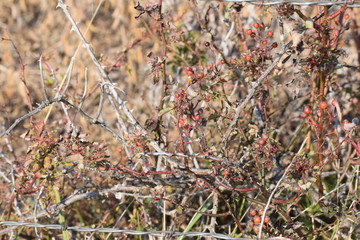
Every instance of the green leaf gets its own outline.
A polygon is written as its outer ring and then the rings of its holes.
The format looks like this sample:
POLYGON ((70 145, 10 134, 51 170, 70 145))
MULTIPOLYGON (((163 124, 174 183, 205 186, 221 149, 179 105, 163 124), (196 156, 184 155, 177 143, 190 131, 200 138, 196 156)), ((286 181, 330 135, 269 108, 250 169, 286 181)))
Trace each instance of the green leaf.
MULTIPOLYGON (((198 213, 196 213, 190 221, 190 222, 184 231, 184 233, 187 232, 189 232, 195 224, 202 216, 202 214, 198 213)), ((207 211, 212 204, 212 200, 208 202, 205 202, 199 211, 203 212, 207 211)), ((183 236, 182 236, 177 239, 180 240, 181 240, 185 237, 183 236)))
POLYGON ((160 115, 162 115, 170 112, 174 110, 174 108, 172 107, 167 107, 169 108, 165 108, 160 111, 160 115))
POLYGON ((219 118, 221 116, 218 114, 211 114, 208 119, 211 120, 215 120, 219 118))

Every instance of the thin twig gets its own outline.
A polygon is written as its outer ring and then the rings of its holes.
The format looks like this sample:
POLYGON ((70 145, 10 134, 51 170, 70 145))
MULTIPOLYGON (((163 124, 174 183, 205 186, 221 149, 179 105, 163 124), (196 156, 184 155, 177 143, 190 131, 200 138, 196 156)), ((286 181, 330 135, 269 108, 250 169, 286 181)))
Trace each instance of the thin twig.
MULTIPOLYGON (((70 13, 67 6, 63 0, 58 0, 58 5, 57 7, 61 8, 68 19, 72 23, 72 28, 76 33, 82 42, 89 55, 96 67, 100 76, 103 82, 112 82, 112 81, 105 71, 96 57, 94 51, 89 43, 87 42, 70 13)), ((128 120, 133 126, 136 130, 140 132, 143 137, 147 137, 148 135, 147 131, 143 128, 128 108, 125 101, 122 100, 119 95, 114 88, 110 87, 109 90, 111 94, 107 94, 109 100, 114 110, 118 120, 121 125, 122 123, 121 117, 118 111, 119 108, 122 109, 128 120), (115 103, 114 100, 117 100, 118 107, 115 103)), ((153 140, 150 140, 150 143, 155 150, 161 152, 163 151, 159 144, 153 140)), ((170 159, 165 159, 172 164, 176 165, 178 164, 170 159)))
MULTIPOLYGON (((212 214, 217 214, 218 212, 219 202, 219 198, 218 194, 220 193, 215 192, 213 198, 213 203, 212 214)), ((215 233, 215 227, 217 223, 216 221, 216 217, 212 217, 210 221, 210 226, 208 227, 210 231, 210 232, 215 233)))
MULTIPOLYGON (((114 186, 110 188, 106 188, 101 190, 96 190, 91 192, 72 195, 58 203, 50 206, 47 210, 43 210, 39 213, 33 214, 24 218, 24 221, 31 220, 35 218, 41 218, 45 216, 47 216, 48 212, 56 213, 73 203, 79 201, 83 199, 93 198, 93 197, 106 195, 110 193, 124 192, 127 193, 129 192, 136 193, 140 192, 147 189, 147 187, 123 186, 119 185, 114 186)), ((0 235, 1 235, 5 234, 14 229, 14 227, 10 227, 5 229, 0 230, 0 235)))
POLYGON ((101 84, 100 89, 100 98, 99 103, 98 110, 94 118, 94 121, 97 121, 99 118, 101 114, 103 106, 104 100, 104 86, 105 85, 101 84))
POLYGON ((118 140, 123 143, 125 142, 123 138, 121 137, 103 122, 98 121, 94 121, 94 119, 88 115, 76 106, 69 102, 67 100, 60 97, 56 97, 56 98, 48 100, 49 101, 43 101, 37 108, 25 115, 15 120, 13 124, 6 130, 0 134, 0 138, 6 135, 9 135, 14 128, 21 122, 27 118, 28 118, 40 112, 45 108, 54 103, 60 102, 78 111, 84 118, 88 120, 92 123, 100 126, 109 132, 118 140))
POLYGON ((69 67, 69 72, 67 76, 67 81, 65 86, 64 89, 59 88, 59 90, 58 90, 61 97, 64 96, 70 84, 72 75, 73 68, 75 60, 74 56, 73 58, 72 56, 69 67))
MULTIPOLYGON (((86 30, 85 28, 85 33, 86 35, 88 31, 95 18, 95 17, 99 11, 100 7, 105 0, 100 0, 102 1, 98 4, 96 9, 91 19, 88 24, 86 30)), ((63 85, 68 74, 70 67, 69 65, 66 71, 65 75, 62 80, 59 87, 58 87, 59 89, 62 88, 63 85)), ((82 43, 80 42, 77 47, 72 57, 72 58, 76 58, 77 55, 82 45, 82 43)), ((49 118, 50 114, 52 110, 52 106, 51 106, 44 120, 44 123, 46 123, 48 118, 49 118)), ((54 72, 53 74, 54 78, 56 79, 54 72)), ((58 97, 58 95, 55 96, 58 97)))
MULTIPOLYGON (((39 200, 42 194, 43 194, 44 186, 42 186, 39 192, 37 197, 36 198, 34 209, 34 222, 36 223, 38 222, 37 215, 37 207, 39 203, 39 200)), ((37 237, 37 239, 41 239, 38 232, 38 228, 35 228, 35 233, 37 237)))
MULTIPOLYGON (((14 49, 18 56, 18 61, 20 65, 21 72, 20 79, 24 86, 28 103, 27 104, 31 112, 33 109, 32 102, 32 98, 30 94, 30 91, 27 84, 25 76, 25 66, 22 58, 20 53, 12 39, 2 38, 3 41, 9 41, 12 45, 14 49)), ((32 118, 30 118, 30 122, 32 122, 32 118)))
POLYGON ((306 144, 307 140, 307 138, 305 138, 299 150, 298 149, 298 154, 294 156, 289 164, 285 170, 282 176, 277 183, 275 187, 269 197, 266 205, 263 211, 265 211, 264 212, 261 218, 261 222, 258 235, 258 239, 260 240, 261 238, 262 230, 266 214, 266 213, 273 198, 282 181, 286 176, 292 165, 294 161, 298 155, 302 150, 306 144))
MULTIPOLYGON (((79 104, 78 107, 79 111, 81 109, 84 102, 86 98, 88 87, 88 69, 86 66, 85 70, 84 85, 84 89, 83 94, 82 96, 79 104)), ((73 119, 74 119, 74 122, 77 114, 76 113, 73 119)))
POLYGON ((285 53, 288 47, 292 45, 292 41, 290 41, 287 45, 283 46, 282 50, 279 52, 278 56, 274 61, 263 73, 257 80, 249 91, 248 94, 241 104, 237 107, 235 115, 233 119, 228 128, 228 129, 223 137, 222 142, 226 144, 226 143, 236 124, 242 112, 251 99, 255 93, 257 89, 262 82, 278 64, 281 58, 285 53))
POLYGON ((43 88, 44 96, 45 100, 48 101, 48 99, 49 101, 48 96, 45 84, 44 75, 42 65, 42 54, 39 59, 39 65, 40 73, 41 83, 43 88))
POLYGON ((2 137, 6 135, 9 135, 12 130, 21 122, 26 119, 40 112, 41 112, 41 110, 47 107, 51 104, 57 102, 61 101, 61 97, 58 97, 47 101, 43 101, 37 108, 30 112, 15 120, 13 124, 5 131, 0 134, 0 137, 2 137))

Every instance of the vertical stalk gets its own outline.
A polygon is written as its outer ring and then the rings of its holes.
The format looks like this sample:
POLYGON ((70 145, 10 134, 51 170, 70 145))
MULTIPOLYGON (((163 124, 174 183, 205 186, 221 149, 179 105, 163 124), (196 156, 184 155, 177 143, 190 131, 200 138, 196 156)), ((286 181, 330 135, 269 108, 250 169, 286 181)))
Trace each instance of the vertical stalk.
MULTIPOLYGON (((321 48, 321 59, 318 77, 318 96, 315 102, 320 101, 324 101, 325 97, 326 75, 325 70, 326 59, 328 55, 327 50, 328 52, 328 41, 329 41, 327 32, 325 30, 326 26, 322 25, 324 26, 320 32, 322 43, 321 48)), ((318 131, 317 152, 315 156, 315 160, 314 165, 319 167, 319 172, 317 178, 317 183, 319 194, 319 199, 323 198, 323 188, 321 174, 321 167, 323 163, 323 159, 322 148, 324 141, 324 119, 325 113, 323 109, 320 109, 320 115, 318 119, 318 131)), ((324 6, 324 20, 323 22, 325 25, 329 17, 329 6, 324 6)))
MULTIPOLYGON (((168 89, 168 85, 166 75, 166 63, 167 47, 167 43, 165 34, 164 23, 162 17, 162 0, 159 0, 158 7, 159 5, 159 15, 158 20, 160 25, 160 29, 162 46, 162 57, 161 55, 162 60, 162 64, 161 75, 163 87, 161 97, 159 106, 159 110, 162 110, 165 102, 164 98, 168 89)), ((159 116, 159 120, 161 123, 162 116, 163 115, 159 116)))
MULTIPOLYGON (((53 192, 55 196, 55 198, 57 203, 61 203, 61 199, 59 191, 56 187, 53 188, 53 192)), ((59 223, 63 226, 67 225, 66 224, 66 220, 65 217, 62 212, 61 210, 59 213, 59 223)), ((64 240, 68 240, 70 239, 69 235, 69 231, 65 229, 63 230, 62 231, 62 235, 64 240)))
MULTIPOLYGON (((158 18, 161 36, 162 52, 161 61, 162 67, 161 71, 162 87, 162 91, 160 99, 159 108, 159 112, 163 109, 165 101, 165 97, 168 90, 168 85, 166 75, 166 63, 167 47, 167 43, 165 33, 164 24, 162 14, 162 0, 159 0, 158 4, 159 8, 159 14, 158 18)), ((158 136, 157 136, 160 141, 161 138, 161 128, 160 128, 162 120, 163 115, 159 115, 158 118, 158 124, 156 130, 158 136)))

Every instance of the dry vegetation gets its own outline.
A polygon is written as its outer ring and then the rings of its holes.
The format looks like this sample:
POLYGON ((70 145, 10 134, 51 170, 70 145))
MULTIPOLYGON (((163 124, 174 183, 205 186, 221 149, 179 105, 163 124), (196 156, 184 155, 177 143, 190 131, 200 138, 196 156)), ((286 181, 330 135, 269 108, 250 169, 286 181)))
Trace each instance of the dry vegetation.
MULTIPOLYGON (((0 215, 2 239, 158 239, 150 234, 138 236, 124 233, 96 233, 40 228, 6 226, 4 221, 35 222, 70 226, 140 230, 148 231, 161 230, 175 233, 194 232, 215 233, 241 238, 326 239, 360 239, 360 193, 359 189, 360 142, 359 135, 360 99, 359 67, 360 59, 360 17, 358 8, 312 6, 308 7, 285 5, 268 7, 249 4, 222 3, 217 1, 169 0, 164 1, 92 0, 65 1, 69 11, 89 45, 83 44, 63 5, 55 1, 25 0, 0 0, 0 28, 2 39, 0 46, 0 133, 5 133, 18 118, 30 112, 26 118, 0 137, 0 215)), ((162 239, 176 239, 169 234, 162 239)))

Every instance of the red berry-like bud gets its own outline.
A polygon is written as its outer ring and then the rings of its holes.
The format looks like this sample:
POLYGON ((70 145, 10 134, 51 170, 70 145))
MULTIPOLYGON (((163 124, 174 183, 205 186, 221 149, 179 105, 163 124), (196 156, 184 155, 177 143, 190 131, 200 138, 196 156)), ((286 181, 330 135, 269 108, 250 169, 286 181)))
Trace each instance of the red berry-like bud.
POLYGON ((185 125, 185 120, 183 119, 182 118, 179 122, 180 125, 183 126, 185 125))
POLYGON ((274 35, 272 31, 268 31, 267 34, 268 37, 273 37, 273 35, 274 35))
POLYGON ((225 60, 223 60, 225 59, 221 60, 221 64, 225 64, 225 60))
POLYGON ((344 17, 345 21, 346 20, 350 19, 350 15, 349 14, 345 14, 344 17))
POLYGON ((265 141, 262 139, 261 138, 258 142, 258 144, 262 146, 265 145, 266 141, 265 141))
POLYGON ((279 45, 275 42, 273 43, 272 44, 272 48, 277 48, 278 46, 279 45))
POLYGON ((224 175, 227 176, 230 174, 230 171, 226 169, 225 171, 224 169, 224 175))
POLYGON ((322 102, 319 104, 319 108, 324 109, 326 109, 328 107, 328 103, 326 102, 322 102))
POLYGON ((261 23, 260 26, 260 28, 264 28, 265 27, 263 23, 261 23))
POLYGON ((191 76, 195 73, 191 70, 188 70, 187 73, 188 76, 191 76))
POLYGON ((252 26, 255 28, 259 28, 260 24, 259 26, 259 23, 256 23, 252 26))
POLYGON ((256 33, 252 32, 250 35, 251 38, 255 38, 256 37, 256 33))
POLYGON ((252 33, 252 29, 248 29, 247 31, 246 29, 246 34, 251 35, 252 33))
POLYGON ((254 221, 255 224, 260 224, 261 220, 261 217, 259 216, 255 216, 253 221, 254 221))
POLYGON ((306 114, 310 114, 312 112, 311 108, 307 107, 305 108, 304 109, 304 113, 306 114))
POLYGON ((268 140, 269 136, 267 134, 263 134, 261 137, 264 141, 268 140))
POLYGON ((202 73, 200 73, 196 76, 201 79, 204 78, 205 75, 202 73))
POLYGON ((265 45, 268 43, 265 39, 263 42, 262 40, 262 44, 265 45))
POLYGON ((195 115, 194 118, 195 121, 199 121, 201 118, 201 116, 199 115, 195 115))

